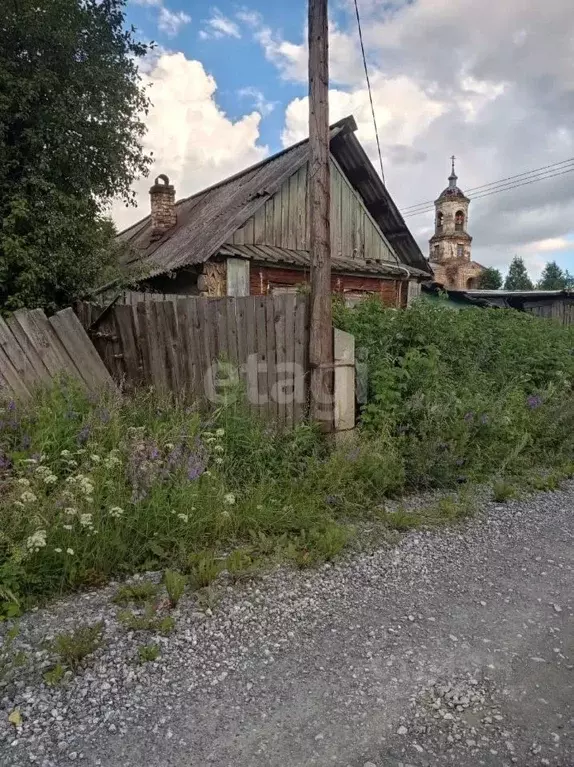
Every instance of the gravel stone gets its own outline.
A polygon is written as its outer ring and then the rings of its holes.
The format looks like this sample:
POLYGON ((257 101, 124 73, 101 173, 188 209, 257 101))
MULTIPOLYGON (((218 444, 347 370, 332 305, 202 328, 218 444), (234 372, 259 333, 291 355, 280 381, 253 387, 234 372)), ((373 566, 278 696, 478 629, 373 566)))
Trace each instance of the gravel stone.
MULTIPOLYGON (((23 616, 14 648, 27 654, 26 665, 0 680, 0 767, 65 767, 73 762, 91 767, 326 767, 400 767, 444 767, 574 765, 574 714, 571 694, 574 638, 574 482, 560 490, 497 506, 485 501, 477 518, 457 527, 409 532, 395 544, 357 553, 311 572, 281 567, 235 586, 224 576, 214 585, 212 606, 206 609, 193 593, 186 594, 172 613, 177 625, 170 635, 127 631, 117 618, 118 609, 111 601, 118 584, 61 601, 23 616), (104 644, 75 675, 69 674, 56 686, 46 686, 42 676, 56 661, 44 643, 62 632, 96 620, 104 623, 104 644), (157 662, 137 663, 139 646, 151 643, 161 647, 157 662), (16 728, 7 718, 17 709, 22 723, 16 728)), ((160 583, 160 572, 138 577, 160 583)), ((7 627, 0 623, 0 638, 7 627)))

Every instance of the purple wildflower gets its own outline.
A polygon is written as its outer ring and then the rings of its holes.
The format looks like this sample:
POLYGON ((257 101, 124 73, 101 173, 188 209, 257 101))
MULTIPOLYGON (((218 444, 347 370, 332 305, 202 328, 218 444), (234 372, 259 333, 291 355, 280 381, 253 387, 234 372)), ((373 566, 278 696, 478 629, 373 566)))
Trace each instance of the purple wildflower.
POLYGON ((108 409, 107 408, 103 408, 99 413, 99 417, 102 423, 107 424, 110 420, 110 413, 108 409))
POLYGON ((489 417, 487 414, 483 414, 480 419, 482 424, 485 425, 489 423, 489 417))
POLYGON ((91 430, 89 425, 85 425, 78 434, 77 439, 78 444, 82 445, 86 443, 89 439, 91 430))
POLYGON ((0 455, 0 469, 9 469, 12 467, 12 463, 9 457, 2 453, 0 455))
POLYGON ((472 422, 474 418, 474 413, 472 412, 467 412, 464 416, 464 421, 468 423, 472 422))
POLYGON ((542 404, 542 400, 540 396, 536 395, 532 395, 527 398, 527 406, 531 409, 535 409, 541 406, 542 404))
POLYGON ((455 462, 457 466, 461 466, 464 465, 465 461, 465 459, 463 458, 461 458, 457 459, 456 462, 455 462))
POLYGON ((9 411, 15 411, 16 409, 16 404, 14 400, 13 399, 8 403, 8 407, 7 405, 9 411))
POLYGON ((22 436, 21 443, 22 450, 28 450, 31 444, 31 437, 26 434, 22 436))
POLYGON ((157 460, 160 455, 160 452, 156 445, 151 449, 150 454, 150 460, 157 460))

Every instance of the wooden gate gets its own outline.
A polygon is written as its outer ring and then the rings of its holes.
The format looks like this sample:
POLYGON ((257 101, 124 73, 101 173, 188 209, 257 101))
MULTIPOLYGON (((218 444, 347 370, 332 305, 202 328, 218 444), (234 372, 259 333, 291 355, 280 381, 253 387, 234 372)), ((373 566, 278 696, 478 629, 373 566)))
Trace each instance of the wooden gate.
POLYGON ((113 305, 107 308, 86 303, 77 304, 76 310, 112 377, 127 387, 152 386, 159 391, 170 391, 192 400, 220 402, 236 381, 240 381, 251 406, 282 424, 289 426, 303 418, 307 410, 308 386, 309 310, 307 296, 301 293, 272 296, 252 296, 236 298, 195 298, 113 305))

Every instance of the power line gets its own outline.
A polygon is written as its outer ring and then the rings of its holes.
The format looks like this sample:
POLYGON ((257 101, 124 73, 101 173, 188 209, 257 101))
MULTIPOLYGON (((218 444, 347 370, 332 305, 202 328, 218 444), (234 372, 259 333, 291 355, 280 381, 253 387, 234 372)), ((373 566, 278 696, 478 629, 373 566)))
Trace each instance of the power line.
MULTIPOLYGON (((519 183, 515 183, 503 186, 489 191, 485 191, 484 193, 471 197, 472 201, 478 200, 499 193, 512 190, 522 186, 528 185, 536 182, 561 176, 574 171, 574 164, 572 167, 547 175, 525 180, 519 183)), ((434 204, 433 207, 427 207, 426 209, 418 210, 411 212, 403 213, 403 217, 408 217, 428 213, 434 211, 434 204)))
POLYGON ((378 129, 375 112, 369 75, 363 39, 360 15, 358 5, 358 0, 354 0, 360 42, 365 73, 369 96, 373 120, 379 159, 380 160, 381 174, 383 183, 385 183, 385 179, 382 156, 378 129))
MULTIPOLYGON (((492 187, 496 187, 502 184, 537 174, 550 169, 557 169, 561 166, 574 162, 574 157, 566 160, 521 173, 513 176, 508 177, 476 187, 466 190, 466 193, 469 194, 492 187)), ((433 199, 428 201, 405 207, 402 214, 407 214, 416 209, 424 207, 434 203, 433 199)))

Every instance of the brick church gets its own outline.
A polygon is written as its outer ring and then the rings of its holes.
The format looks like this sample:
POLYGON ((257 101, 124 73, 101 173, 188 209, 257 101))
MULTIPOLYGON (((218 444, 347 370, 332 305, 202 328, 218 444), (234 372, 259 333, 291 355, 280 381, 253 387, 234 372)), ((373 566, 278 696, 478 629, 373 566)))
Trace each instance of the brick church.
POLYGON ((448 289, 459 290, 478 288, 478 279, 485 267, 471 260, 472 237, 468 233, 468 212, 470 201, 457 185, 458 178, 455 171, 453 155, 452 160, 452 172, 448 179, 449 185, 439 196, 435 202, 435 232, 429 241, 430 249, 429 261, 435 275, 435 281, 448 289))

